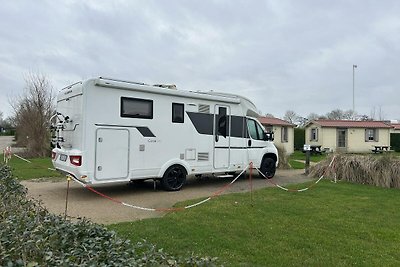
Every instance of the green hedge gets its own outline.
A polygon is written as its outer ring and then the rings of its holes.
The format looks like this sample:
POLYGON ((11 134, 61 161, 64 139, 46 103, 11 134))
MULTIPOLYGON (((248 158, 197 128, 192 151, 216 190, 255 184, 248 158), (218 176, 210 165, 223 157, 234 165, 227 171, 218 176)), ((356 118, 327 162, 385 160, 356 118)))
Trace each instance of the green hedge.
POLYGON ((391 149, 395 150, 396 152, 400 152, 400 133, 391 133, 390 136, 390 143, 391 149))
POLYGON ((185 258, 174 258, 155 246, 144 241, 133 245, 127 240, 119 238, 115 233, 102 226, 92 223, 87 220, 80 220, 75 223, 50 213, 38 202, 27 198, 26 190, 17 180, 12 177, 9 166, 0 165, 0 266, 155 266, 211 266, 215 265, 215 259, 193 257, 185 258))

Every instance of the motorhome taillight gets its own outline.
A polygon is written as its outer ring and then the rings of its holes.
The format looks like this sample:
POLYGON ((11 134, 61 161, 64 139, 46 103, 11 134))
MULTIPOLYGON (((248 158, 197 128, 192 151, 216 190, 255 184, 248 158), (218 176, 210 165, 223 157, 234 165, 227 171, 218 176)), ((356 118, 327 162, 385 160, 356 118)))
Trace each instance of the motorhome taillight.
POLYGON ((70 156, 70 163, 73 165, 77 166, 81 166, 82 162, 82 156, 70 156))
POLYGON ((52 160, 55 160, 56 159, 56 155, 58 155, 54 152, 52 152, 52 160))

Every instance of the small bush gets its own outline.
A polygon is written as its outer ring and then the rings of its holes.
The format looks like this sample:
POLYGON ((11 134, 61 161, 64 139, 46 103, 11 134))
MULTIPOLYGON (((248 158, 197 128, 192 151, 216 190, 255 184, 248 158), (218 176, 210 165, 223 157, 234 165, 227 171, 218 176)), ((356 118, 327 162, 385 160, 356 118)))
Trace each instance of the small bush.
POLYGON ((375 155, 362 155, 340 154, 330 156, 325 160, 316 165, 311 168, 310 175, 314 177, 319 177, 324 174, 327 177, 334 178, 336 175, 336 179, 362 184, 372 185, 389 188, 400 188, 400 159, 394 156, 388 155, 377 156, 375 155), (328 167, 334 156, 335 158, 330 169, 328 167))
POLYGON ((284 148, 278 147, 277 146, 279 162, 278 164, 278 168, 283 169, 288 169, 290 168, 289 161, 289 157, 286 153, 286 150, 284 148))
POLYGON ((0 266, 156 266, 215 266, 215 259, 201 258, 194 256, 184 259, 174 258, 155 246, 144 241, 133 245, 129 241, 117 237, 115 233, 102 226, 92 223, 87 220, 81 220, 75 223, 50 213, 37 201, 27 199, 26 190, 17 180, 12 177, 9 167, 0 165, 0 266))

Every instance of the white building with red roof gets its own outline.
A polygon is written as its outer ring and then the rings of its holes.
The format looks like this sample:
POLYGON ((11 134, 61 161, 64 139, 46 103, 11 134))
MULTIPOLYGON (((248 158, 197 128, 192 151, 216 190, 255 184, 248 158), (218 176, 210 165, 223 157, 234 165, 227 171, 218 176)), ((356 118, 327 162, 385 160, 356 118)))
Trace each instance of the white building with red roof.
POLYGON ((322 120, 314 120, 307 123, 305 129, 305 140, 306 144, 314 146, 321 146, 321 150, 327 150, 335 152, 344 152, 357 153, 370 152, 377 147, 383 147, 387 149, 390 147, 390 134, 393 128, 393 127, 382 121, 363 121, 341 120, 322 120))
POLYGON ((267 132, 274 132, 274 143, 276 147, 284 151, 288 155, 294 153, 294 128, 296 125, 280 119, 271 117, 259 117, 258 119, 265 128, 267 132))
POLYGON ((400 123, 390 123, 390 124, 392 127, 392 133, 400 133, 400 123))

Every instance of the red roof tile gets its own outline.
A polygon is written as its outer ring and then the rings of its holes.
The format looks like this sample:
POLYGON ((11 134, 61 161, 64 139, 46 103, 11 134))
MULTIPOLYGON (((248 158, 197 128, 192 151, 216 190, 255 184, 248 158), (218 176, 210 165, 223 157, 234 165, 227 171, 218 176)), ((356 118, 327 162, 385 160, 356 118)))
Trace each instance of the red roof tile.
POLYGON ((385 123, 381 121, 362 121, 342 120, 315 120, 311 122, 319 125, 323 127, 333 127, 354 128, 391 128, 391 126, 390 126, 385 123))
POLYGON ((258 119, 261 124, 266 125, 271 125, 284 126, 288 126, 295 127, 296 125, 284 120, 278 118, 266 117, 259 117, 258 119))
POLYGON ((396 130, 400 130, 400 123, 391 123, 390 125, 396 130))

